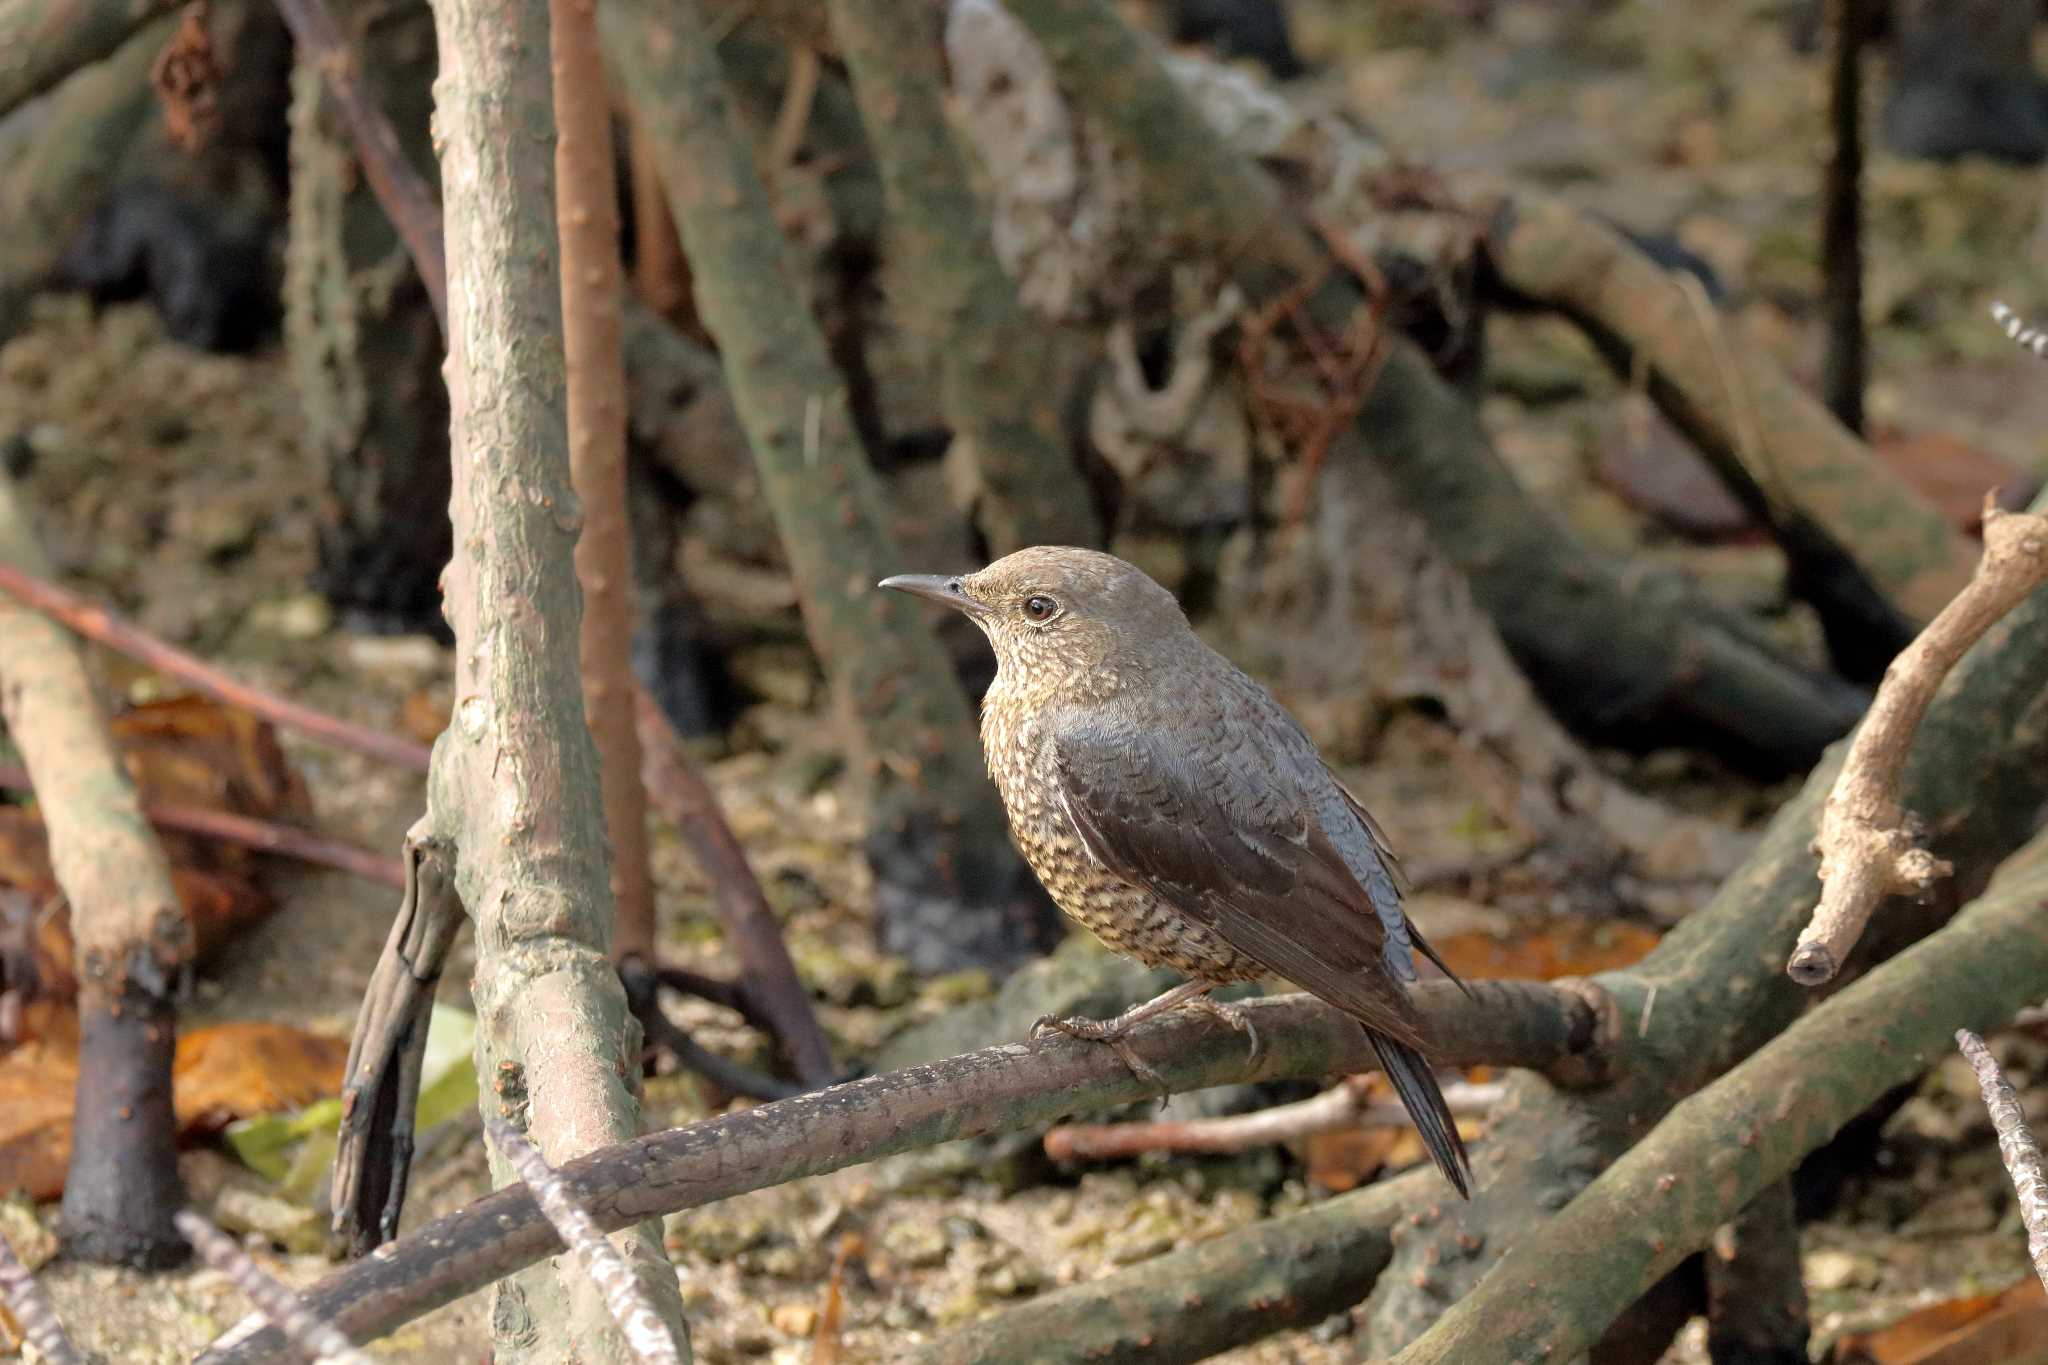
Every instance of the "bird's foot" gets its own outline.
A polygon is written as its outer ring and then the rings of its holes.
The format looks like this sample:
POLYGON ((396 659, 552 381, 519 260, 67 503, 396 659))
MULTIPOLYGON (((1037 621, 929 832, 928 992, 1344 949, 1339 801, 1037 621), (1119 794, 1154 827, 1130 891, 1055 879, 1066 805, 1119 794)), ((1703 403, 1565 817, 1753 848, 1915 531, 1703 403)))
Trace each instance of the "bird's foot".
POLYGON ((1237 1004, 1215 1000, 1205 995, 1193 997, 1184 1003, 1183 1008, 1208 1014, 1219 1019, 1233 1029, 1246 1035, 1249 1042, 1249 1061, 1256 1062, 1262 1053, 1262 1041, 1250 1014, 1237 1004))
POLYGON ((1034 1041, 1057 1034, 1083 1041, 1099 1042, 1108 1045, 1136 1078, 1156 1091, 1162 1101, 1170 1097, 1171 1088, 1162 1075, 1136 1054, 1127 1041, 1131 1023, 1122 1016, 1105 1021, 1077 1017, 1065 1018, 1048 1015, 1038 1019, 1032 1027, 1031 1036, 1034 1041))

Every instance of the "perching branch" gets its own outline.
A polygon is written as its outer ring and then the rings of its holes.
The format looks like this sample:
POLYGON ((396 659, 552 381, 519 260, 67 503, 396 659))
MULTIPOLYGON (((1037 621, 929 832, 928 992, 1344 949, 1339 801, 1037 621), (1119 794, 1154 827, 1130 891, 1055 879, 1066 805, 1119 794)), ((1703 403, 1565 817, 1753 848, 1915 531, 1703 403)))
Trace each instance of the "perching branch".
POLYGON ((569 1191, 562 1177, 518 1131, 498 1118, 486 1119, 486 1132, 533 1195, 547 1219, 589 1276, 598 1286, 629 1350, 641 1365, 682 1365, 686 1358, 628 1264, 569 1191))
POLYGON ((786 1050, 798 1078, 810 1087, 828 1085, 838 1076, 827 1041, 765 896, 710 787, 686 758, 679 735, 646 691, 635 689, 634 700, 642 746, 646 790, 650 798, 684 837, 713 889, 713 902, 740 967, 740 989, 786 1050))
MULTIPOLYGON (((52 870, 70 908, 79 991, 79 1069, 73 1119, 74 1135, 63 1200, 65 1246, 73 1255, 99 1263, 155 1268, 175 1264, 186 1256, 170 1217, 184 1203, 177 1167, 171 1079, 178 984, 197 954, 191 925, 182 914, 164 849, 144 819, 132 781, 112 741, 81 653, 71 635, 36 612, 0 598, 0 713, 40 796, 52 870)), ((9 481, 0 478, 0 567, 15 577, 49 573, 41 548, 9 481)))
POLYGON ((274 0, 303 57, 319 70, 348 127, 362 172, 414 262, 445 338, 447 334, 446 259, 441 214, 433 191, 406 158, 394 129, 363 87, 349 44, 322 0, 274 0))
POLYGON ((337 1327, 310 1310, 295 1292, 268 1274, 227 1235, 195 1211, 186 1208, 173 1215, 176 1226, 210 1267, 227 1277, 292 1344, 323 1365, 374 1365, 369 1355, 356 1347, 337 1327))
MULTIPOLYGON (((1406 1125, 1409 1121, 1398 1102, 1371 1100, 1365 1076, 1352 1076, 1316 1097, 1253 1112, 1212 1118, 1104 1124, 1062 1124, 1048 1131, 1043 1144, 1047 1155, 1057 1161, 1124 1159, 1149 1152, 1229 1153, 1294 1141, 1347 1128, 1406 1125)), ((1499 1101, 1504 1091, 1500 1082, 1456 1082, 1443 1086, 1443 1095, 1454 1116, 1482 1116, 1499 1101)))
POLYGON ((2038 836, 2003 866, 1988 891, 1942 929, 1822 1002, 1720 1079, 1678 1103, 1660 1123, 1555 1215, 1510 1246, 1477 1287, 1443 1312, 1426 1332, 1396 1358, 1396 1365, 1444 1365, 1478 1359, 1569 1360, 1587 1349, 1640 1294, 1713 1238, 1715 1230, 1887 1091, 1919 1074, 1947 1047, 1958 1019, 1988 1028, 2036 998, 2048 966, 2048 836, 2038 836))
POLYGON ((2040 1149, 2029 1128, 2017 1096, 1981 1037, 1967 1029, 1958 1029, 1955 1035, 1957 1044, 1975 1072, 1983 1098, 1997 1134, 2001 1157, 2014 1183, 2021 1220, 2027 1232, 2030 1259, 2043 1286, 2048 1289, 2048 1179, 2044 1179, 2040 1149))
MULTIPOLYGON (((1058 1039, 1001 1046, 868 1078, 652 1135, 562 1165, 561 1172, 579 1203, 606 1229, 948 1140, 1032 1127, 1074 1112, 1093 1111, 1157 1095, 1107 1048, 1058 1039)), ((374 1337, 561 1248, 526 1190, 509 1187, 418 1230, 314 1287, 311 1302, 360 1337, 374 1337)), ((1257 1060, 1249 1058, 1242 1035, 1202 1014, 1170 1013, 1133 1033, 1131 1045, 1178 1092, 1234 1082, 1352 1073, 1377 1066, 1356 1022, 1309 996, 1293 995, 1243 1002, 1263 1043, 1257 1060)), ((1529 1068, 1581 1080, 1598 1070, 1607 1030, 1599 995, 1547 984, 1480 981, 1467 993, 1447 982, 1424 983, 1415 993, 1436 1061, 1448 1067, 1485 1063, 1529 1068)), ((211 1365, 269 1360, 280 1339, 263 1331, 246 1340, 232 1332, 202 1358, 211 1365)))
POLYGON ((1786 967, 1793 980, 1813 987, 1834 978, 1878 905, 1887 895, 1924 893, 1950 868, 1918 844, 1898 796, 1900 778, 1922 718, 1948 672, 1987 630, 2048 579, 2048 520, 2039 501, 2028 513, 2004 513, 1987 497, 1983 523, 1984 551, 1974 578, 1891 665, 1875 700, 1853 739, 1838 779, 1823 809, 1816 846, 1820 856, 1821 898, 1786 967))
POLYGON ((185 651, 153 637, 116 614, 18 564, 0 561, 0 594, 8 595, 57 621, 71 631, 177 679, 226 705, 241 709, 319 741, 419 773, 428 770, 427 748, 391 734, 367 729, 246 685, 185 651))
POLYGON ((0 1236, 0 1300, 14 1316, 27 1340, 35 1346, 49 1365, 83 1365, 82 1358, 70 1341, 47 1293, 4 1236, 0 1236))

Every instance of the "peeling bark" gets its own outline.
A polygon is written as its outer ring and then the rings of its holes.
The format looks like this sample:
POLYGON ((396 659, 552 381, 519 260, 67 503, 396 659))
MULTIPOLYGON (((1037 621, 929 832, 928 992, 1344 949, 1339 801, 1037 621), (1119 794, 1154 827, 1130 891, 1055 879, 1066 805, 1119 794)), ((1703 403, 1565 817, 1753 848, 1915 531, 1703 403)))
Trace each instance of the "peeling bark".
MULTIPOLYGON (((583 723, 576 653, 580 615, 571 556, 580 526, 570 485, 564 397, 546 8, 535 0, 434 0, 441 70, 435 86, 447 239, 454 556, 446 573, 446 611, 458 641, 452 723, 436 743, 427 803, 433 833, 454 845, 456 891, 477 925, 477 1057, 485 1110, 520 1125, 553 1164, 636 1134, 638 1040, 609 957, 612 906, 596 750, 583 723)), ((492 1309, 499 1361, 629 1360, 595 1285, 566 1265, 530 1269, 500 1284, 492 1309)), ((680 1302, 656 1227, 640 1226, 619 1240, 670 1325, 680 1334, 680 1302)), ((501 1156, 494 1155, 494 1178, 512 1178, 501 1156)))

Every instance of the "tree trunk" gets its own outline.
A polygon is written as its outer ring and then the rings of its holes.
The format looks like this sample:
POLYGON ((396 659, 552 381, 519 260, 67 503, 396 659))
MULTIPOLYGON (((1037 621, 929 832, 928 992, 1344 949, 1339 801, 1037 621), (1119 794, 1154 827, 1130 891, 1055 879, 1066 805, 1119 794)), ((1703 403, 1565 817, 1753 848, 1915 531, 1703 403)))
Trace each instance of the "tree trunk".
MULTIPOLYGON (((537 0, 434 0, 440 60, 434 114, 445 192, 449 317, 447 369, 455 475, 451 508, 456 555, 447 569, 446 609, 457 640, 454 717, 436 745, 428 795, 432 828, 455 848, 456 890, 477 925, 477 1058, 485 1108, 523 1127, 552 1165, 638 1132, 637 1039, 609 954, 612 911, 597 756, 583 721, 577 662, 579 611, 572 559, 579 523, 570 482, 564 404, 546 7, 537 0)), ((502 1282, 492 1309, 498 1361, 629 1360, 596 1287, 567 1259, 502 1282)), ((680 1334, 680 1299, 655 1226, 643 1224, 618 1240, 667 1321, 680 1334)), ((510 1180, 510 1168, 494 1153, 494 1179, 510 1180)))
MULTIPOLYGON (((184 1201, 178 1174, 171 1077, 176 1025, 175 993, 196 952, 190 925, 180 911, 163 848, 146 822, 123 761, 113 745, 77 644, 60 626, 10 599, 0 599, 0 701, 8 733, 34 780, 57 882, 68 902, 78 979, 79 1057, 70 1164, 63 1196, 63 1230, 66 1253, 90 1261, 151 1269, 183 1262, 188 1248, 170 1220, 184 1201)), ((12 489, 0 479, 0 557, 42 578, 50 569, 12 489)))

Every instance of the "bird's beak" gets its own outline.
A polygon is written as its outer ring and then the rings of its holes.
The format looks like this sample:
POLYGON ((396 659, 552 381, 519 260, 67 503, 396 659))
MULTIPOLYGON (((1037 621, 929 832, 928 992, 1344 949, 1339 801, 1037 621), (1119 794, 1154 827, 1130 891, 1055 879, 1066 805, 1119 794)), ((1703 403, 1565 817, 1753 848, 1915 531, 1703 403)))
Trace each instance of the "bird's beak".
POLYGON ((972 617, 985 616, 989 610, 986 605, 968 595, 964 590, 958 577, 931 575, 906 574, 893 576, 880 581, 878 587, 900 591, 948 606, 972 617))

